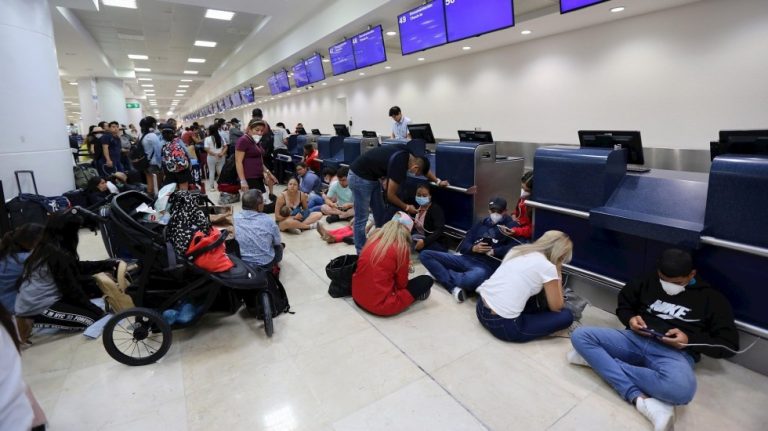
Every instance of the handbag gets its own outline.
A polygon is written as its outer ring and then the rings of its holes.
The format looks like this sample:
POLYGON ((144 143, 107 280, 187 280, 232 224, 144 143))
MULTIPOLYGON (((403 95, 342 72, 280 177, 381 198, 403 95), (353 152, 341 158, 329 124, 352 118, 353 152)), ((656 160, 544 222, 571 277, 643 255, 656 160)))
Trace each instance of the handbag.
POLYGON ((331 260, 326 267, 326 273, 331 282, 329 286, 328 293, 331 297, 338 298, 351 296, 352 292, 352 277, 356 270, 358 255, 344 255, 331 260))
POLYGON ((135 307, 133 299, 126 293, 129 283, 126 276, 127 266, 126 262, 120 261, 118 264, 116 279, 106 272, 103 272, 93 275, 94 280, 104 295, 105 301, 114 312, 118 312, 135 307))
POLYGON ((202 231, 195 232, 185 255, 189 259, 198 267, 211 273, 225 272, 234 267, 234 264, 229 258, 226 253, 225 241, 227 235, 226 231, 221 231, 215 228, 211 228, 207 234, 202 231))

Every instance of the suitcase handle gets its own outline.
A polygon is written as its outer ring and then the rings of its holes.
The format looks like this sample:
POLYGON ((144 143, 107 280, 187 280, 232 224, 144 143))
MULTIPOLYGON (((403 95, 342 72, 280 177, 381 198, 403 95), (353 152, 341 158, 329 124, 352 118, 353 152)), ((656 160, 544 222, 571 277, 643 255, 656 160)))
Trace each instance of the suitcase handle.
POLYGON ((34 190, 35 195, 39 195, 33 170, 15 170, 14 173, 17 184, 18 192, 21 195, 22 191, 20 183, 19 174, 28 174, 31 176, 33 184, 34 190))

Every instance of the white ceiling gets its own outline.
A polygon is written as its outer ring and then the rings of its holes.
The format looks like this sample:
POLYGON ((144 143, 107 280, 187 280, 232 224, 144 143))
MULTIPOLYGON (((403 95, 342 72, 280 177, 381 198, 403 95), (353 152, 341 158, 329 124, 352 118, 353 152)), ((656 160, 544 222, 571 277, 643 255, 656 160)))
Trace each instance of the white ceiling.
MULTIPOLYGON (((81 77, 119 77, 125 79, 127 96, 144 97, 140 84, 154 84, 156 107, 164 115, 173 99, 181 99, 178 117, 206 105, 244 85, 263 86, 272 72, 292 65, 318 51, 326 57, 328 46, 364 30, 370 25, 383 25, 384 31, 397 30, 396 15, 424 2, 408 0, 217 0, 213 6, 209 0, 137 0, 137 10, 102 6, 97 11, 92 0, 52 0, 52 12, 60 71, 65 100, 77 103, 77 87, 67 84, 81 77), (231 22, 203 18, 208 6, 237 13, 231 22), (217 41, 217 48, 194 47, 194 40, 217 41), (149 55, 149 60, 130 60, 128 54, 149 55), (175 96, 178 85, 189 85, 182 97, 175 96), (187 63, 187 58, 205 58, 204 64, 187 63), (198 70, 198 76, 183 75, 183 70, 198 70), (149 73, 133 72, 136 67, 151 68, 149 73), (153 80, 137 82, 138 77, 153 80), (194 82, 179 82, 192 78, 194 82)), ((400 56, 399 36, 385 36, 388 62, 364 70, 365 77, 355 72, 344 75, 346 82, 423 64, 415 59, 421 56, 431 62, 600 24, 606 22, 678 6, 700 0, 615 0, 565 15, 559 15, 559 0, 515 0, 516 27, 408 56, 400 56), (609 8, 626 5, 624 13, 610 13, 609 8), (531 29, 533 34, 526 36, 520 34, 521 29, 531 29), (461 46, 472 46, 472 51, 462 51, 461 46)), ((326 85, 339 85, 326 63, 326 85)), ((257 97, 268 97, 268 88, 257 91, 257 97)), ((78 107, 67 104, 69 114, 75 116, 78 107)))

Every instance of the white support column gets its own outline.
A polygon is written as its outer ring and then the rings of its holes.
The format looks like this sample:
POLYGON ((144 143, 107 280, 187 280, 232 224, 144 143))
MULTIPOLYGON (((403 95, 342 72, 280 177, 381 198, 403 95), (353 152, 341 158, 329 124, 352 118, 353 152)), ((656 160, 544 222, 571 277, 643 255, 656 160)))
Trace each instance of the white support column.
POLYGON ((126 102, 124 89, 122 80, 113 78, 96 78, 96 86, 98 94, 98 101, 101 119, 108 122, 115 121, 127 125, 128 120, 128 116, 126 108, 126 102))
MULTIPOLYGON (((46 195, 59 195, 74 188, 73 157, 68 144, 62 91, 59 78, 51 15, 48 0, 1 0, 0 5, 0 58, 7 59, 0 70, 0 130, 7 131, 0 143, 0 174, 6 198, 14 197, 17 193, 13 170, 34 170, 39 192, 46 195)), ((25 191, 31 190, 31 181, 22 182, 25 191)))
POLYGON ((78 97, 80 106, 80 110, 82 122, 85 128, 82 132, 84 137, 87 134, 89 125, 95 125, 101 120, 100 116, 98 98, 96 86, 96 82, 94 78, 82 78, 77 80, 78 86, 78 97))

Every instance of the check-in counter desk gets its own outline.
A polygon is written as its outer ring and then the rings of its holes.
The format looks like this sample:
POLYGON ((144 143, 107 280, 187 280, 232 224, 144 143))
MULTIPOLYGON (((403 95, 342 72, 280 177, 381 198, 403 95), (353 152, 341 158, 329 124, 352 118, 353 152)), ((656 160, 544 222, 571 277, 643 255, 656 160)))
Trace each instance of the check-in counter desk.
MULTIPOLYGON (((493 197, 502 195, 508 202, 510 212, 520 196, 520 179, 523 173, 524 165, 523 158, 497 157, 495 143, 472 143, 452 141, 438 143, 431 165, 433 171, 438 178, 449 181, 450 186, 446 188, 432 187, 433 200, 442 207, 445 213, 447 226, 457 234, 465 233, 477 222, 488 215, 488 204, 493 197)), ((416 184, 426 180, 409 177, 409 184, 408 196, 414 196, 416 184)))
MULTIPOLYGON (((768 333, 768 313, 764 311, 768 300, 768 290, 765 286, 768 273, 768 159, 739 156, 722 156, 715 159, 709 174, 662 170, 639 173, 626 172, 625 151, 605 149, 583 149, 571 147, 545 147, 537 150, 534 162, 536 180, 533 195, 527 202, 534 210, 535 237, 553 229, 565 231, 574 241, 573 259, 565 271, 578 277, 576 286, 588 286, 582 293, 596 306, 615 312, 617 291, 629 279, 655 271, 657 257, 665 248, 678 247, 692 251, 698 273, 727 297, 733 307, 742 335, 743 348, 757 336, 765 338, 768 333)), ((747 353, 738 356, 735 361, 768 375, 768 347, 762 342, 747 353)))
POLYGON ((427 154, 426 148, 426 144, 424 140, 418 139, 407 140, 403 139, 386 139, 381 142, 381 145, 405 144, 411 152, 415 155, 419 156, 423 156, 427 154))

